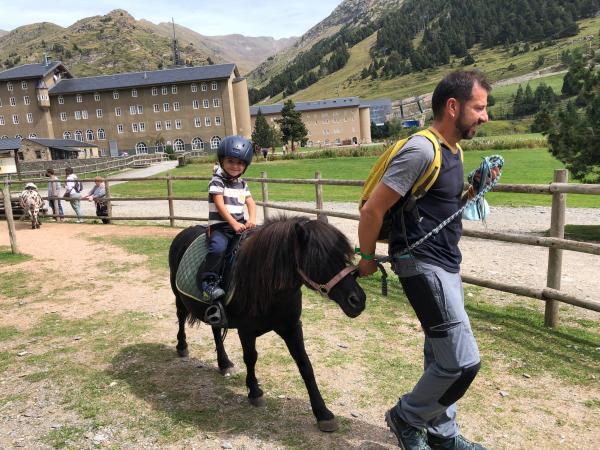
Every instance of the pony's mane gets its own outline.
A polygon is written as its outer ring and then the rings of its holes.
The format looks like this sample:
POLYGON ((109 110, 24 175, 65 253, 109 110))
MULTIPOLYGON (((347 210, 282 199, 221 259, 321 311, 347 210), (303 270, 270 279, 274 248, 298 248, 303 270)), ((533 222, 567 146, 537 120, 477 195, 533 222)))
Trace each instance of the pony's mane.
POLYGON ((274 300, 278 292, 298 288, 301 284, 298 271, 299 267, 311 278, 319 282, 327 281, 344 266, 349 264, 353 256, 353 251, 346 237, 334 227, 326 223, 297 216, 292 217, 280 216, 267 221, 244 241, 238 253, 232 279, 234 290, 232 301, 236 304, 236 308, 252 316, 257 316, 265 312, 274 300))

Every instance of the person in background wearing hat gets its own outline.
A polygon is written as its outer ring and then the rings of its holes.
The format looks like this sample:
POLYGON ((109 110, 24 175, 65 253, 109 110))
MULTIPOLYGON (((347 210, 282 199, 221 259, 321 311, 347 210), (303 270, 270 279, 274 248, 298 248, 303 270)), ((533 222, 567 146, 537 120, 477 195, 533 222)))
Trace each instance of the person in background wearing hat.
POLYGON ((96 209, 96 213, 97 217, 101 218, 102 222, 106 224, 110 223, 110 220, 104 217, 108 216, 108 208, 106 203, 104 200, 106 197, 106 192, 104 182, 104 178, 100 176, 96 176, 94 180, 95 184, 88 194, 81 197, 81 200, 86 200, 95 202, 96 209))
POLYGON ((58 213, 55 211, 55 203, 57 206, 58 212, 59 217, 54 217, 55 221, 63 221, 64 212, 63 210, 62 203, 60 199, 61 195, 61 184, 58 178, 55 174, 54 169, 48 168, 46 172, 45 176, 50 178, 50 181, 48 183, 48 197, 50 206, 52 210, 52 215, 54 216, 58 213), (54 194, 57 198, 57 200, 50 200, 53 196, 52 188, 52 184, 54 184, 54 194))

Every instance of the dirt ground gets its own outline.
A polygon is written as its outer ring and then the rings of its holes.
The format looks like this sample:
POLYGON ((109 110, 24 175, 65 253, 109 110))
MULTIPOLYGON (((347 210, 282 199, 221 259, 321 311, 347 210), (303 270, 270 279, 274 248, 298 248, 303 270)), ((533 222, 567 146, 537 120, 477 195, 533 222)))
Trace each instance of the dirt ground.
MULTIPOLYGON (((118 247, 100 242, 103 237, 126 236, 173 236, 180 230, 156 227, 43 223, 41 230, 30 230, 24 222, 16 224, 19 250, 34 257, 31 261, 0 268, 0 275, 24 271, 39 291, 36 302, 26 297, 1 310, 0 326, 12 326, 20 330, 32 329, 46 314, 55 313, 62 317, 77 319, 103 312, 143 312, 153 318, 152 341, 158 346, 173 349, 176 329, 173 299, 167 276, 158 277, 145 265, 145 257, 130 254, 118 247)), ((395 440, 383 423, 384 406, 377 401, 360 401, 358 394, 363 380, 369 376, 367 368, 350 365, 351 371, 315 365, 315 371, 328 391, 337 393, 335 403, 329 406, 343 419, 343 433, 324 435, 317 432, 309 413, 299 425, 300 440, 292 443, 269 440, 257 434, 240 434, 192 429, 190 435, 168 445, 139 434, 131 434, 113 427, 99 429, 72 410, 65 408, 52 386, 26 381, 28 371, 19 372, 9 367, 0 377, 0 448, 47 448, 51 446, 40 437, 69 424, 90 428, 83 443, 76 448, 237 448, 337 448, 378 449, 395 448, 395 440)), ((483 406, 471 404, 462 412, 464 434, 479 438, 490 448, 591 449, 600 448, 600 408, 587 408, 582 401, 590 397, 589 388, 569 384, 549 376, 531 379, 509 375, 502 370, 512 362, 497 361, 488 377, 478 377, 471 391, 483 406), (549 438, 532 444, 530 433, 549 438), (498 394, 499 390, 510 391, 510 398, 498 394), (562 422, 558 423, 557 410, 563 415, 562 422)), ((583 282, 597 287, 597 261, 566 261, 575 291, 583 282)), ((330 347, 342 346, 358 341, 369 332, 366 320, 345 337, 327 333, 322 323, 307 326, 313 333, 320 334, 330 347)), ((199 360, 192 356, 189 360, 169 359, 156 364, 166 371, 182 366, 214 370, 215 360, 199 360)), ((194 350, 211 354, 210 332, 205 327, 190 333, 190 341, 202 341, 194 350)), ((306 395, 294 398, 281 394, 274 399, 287 404, 282 411, 308 408, 306 395)), ((514 261, 515 256, 503 256, 490 247, 493 264, 484 270, 489 274, 514 261)), ((34 339, 24 344, 27 351, 34 354, 48 349, 49 343, 34 339)), ((230 338, 228 345, 232 359, 244 370, 238 342, 230 338)), ((269 336, 260 346, 276 353, 285 351, 280 342, 269 336)), ((0 246, 9 245, 6 223, 0 221, 0 246)), ((245 388, 237 385, 232 402, 243 403, 245 388)), ((14 345, 10 340, 0 341, 0 352, 15 352, 14 345)), ((405 349, 405 356, 419 360, 419 345, 405 349)), ((467 265, 474 265, 471 244, 467 241, 465 249, 467 265)), ((414 330, 414 322, 409 321, 398 324, 397 332, 414 330)), ((543 264, 542 255, 531 253, 531 264, 543 264)), ((521 281, 528 283, 530 267, 525 266, 521 281)), ((596 383, 592 396, 600 403, 600 392, 596 383)), ((286 391, 271 384, 271 393, 286 391)), ((310 341, 308 349, 318 352, 315 342, 310 341)), ((262 378, 276 375, 263 372, 262 378)), ((308 304, 309 314, 314 306, 308 304)), ((0 294, 0 302, 7 302, 0 294)))

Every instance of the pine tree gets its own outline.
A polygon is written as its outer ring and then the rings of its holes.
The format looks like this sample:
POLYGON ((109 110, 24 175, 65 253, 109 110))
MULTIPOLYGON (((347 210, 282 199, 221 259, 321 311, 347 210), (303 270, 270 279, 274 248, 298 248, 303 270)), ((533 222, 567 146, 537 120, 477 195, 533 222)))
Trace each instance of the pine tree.
POLYGON ((281 119, 277 119, 276 121, 279 125, 281 133, 282 139, 285 142, 291 141, 291 151, 295 152, 295 142, 300 142, 303 146, 307 140, 308 132, 302 120, 302 113, 296 110, 293 100, 290 99, 285 102, 281 112, 281 119))
POLYGON ((268 148, 272 146, 273 142, 273 133, 259 107, 256 117, 255 123, 255 127, 252 133, 252 140, 254 144, 261 148, 268 148))

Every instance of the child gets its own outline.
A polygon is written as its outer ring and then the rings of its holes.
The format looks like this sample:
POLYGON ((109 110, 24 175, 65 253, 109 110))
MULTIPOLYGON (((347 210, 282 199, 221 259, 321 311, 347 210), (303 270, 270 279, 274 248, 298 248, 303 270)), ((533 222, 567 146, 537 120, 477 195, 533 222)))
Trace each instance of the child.
POLYGON ((204 271, 200 276, 200 286, 212 303, 206 310, 204 318, 206 322, 214 326, 226 327, 227 323, 223 306, 220 299, 226 294, 219 284, 225 253, 229 243, 236 235, 256 226, 256 205, 252 198, 246 182, 240 178, 252 161, 253 155, 253 145, 251 141, 236 135, 225 137, 218 147, 217 155, 220 166, 209 183, 208 251, 204 265, 204 271), (244 220, 244 203, 248 209, 248 220, 244 220))

